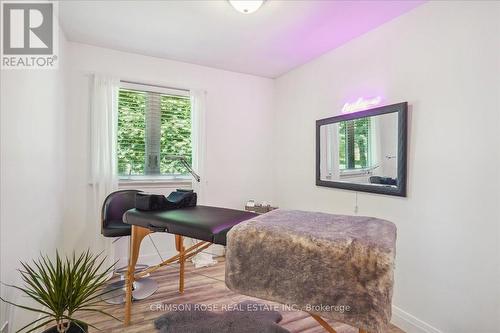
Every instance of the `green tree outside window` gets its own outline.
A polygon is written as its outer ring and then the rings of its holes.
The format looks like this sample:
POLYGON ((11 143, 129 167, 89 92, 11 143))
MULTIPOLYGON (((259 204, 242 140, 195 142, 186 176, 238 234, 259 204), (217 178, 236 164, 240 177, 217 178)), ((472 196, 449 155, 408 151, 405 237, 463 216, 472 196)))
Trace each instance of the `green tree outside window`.
POLYGON ((159 163, 155 169, 157 175, 183 175, 188 172, 179 161, 166 159, 166 155, 183 155, 190 164, 192 160, 191 125, 191 105, 189 97, 159 94, 159 105, 150 102, 158 99, 158 94, 134 90, 120 89, 118 104, 118 139, 117 146, 118 174, 124 176, 140 176, 151 173, 149 163, 159 163), (154 158, 146 155, 148 151, 156 151, 154 158), (159 144, 159 157, 158 151, 150 147, 158 147, 159 144), (159 136, 153 133, 160 132, 159 136))
POLYGON ((370 167, 370 157, 371 133, 370 118, 361 118, 359 119, 344 121, 339 123, 339 164, 340 170, 362 169, 370 167))

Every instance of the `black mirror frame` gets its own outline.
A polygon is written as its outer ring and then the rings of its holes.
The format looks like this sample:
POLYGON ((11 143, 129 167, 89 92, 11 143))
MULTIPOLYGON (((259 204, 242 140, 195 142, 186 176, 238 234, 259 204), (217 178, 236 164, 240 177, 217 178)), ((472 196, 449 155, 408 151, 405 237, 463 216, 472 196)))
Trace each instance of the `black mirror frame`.
POLYGON ((316 122, 316 185, 343 189, 404 197, 407 196, 407 119, 408 102, 403 102, 362 111, 318 120, 316 122), (343 121, 397 112, 398 114, 398 161, 397 170, 398 185, 396 188, 379 186, 367 185, 351 183, 321 180, 320 169, 320 126, 343 121))

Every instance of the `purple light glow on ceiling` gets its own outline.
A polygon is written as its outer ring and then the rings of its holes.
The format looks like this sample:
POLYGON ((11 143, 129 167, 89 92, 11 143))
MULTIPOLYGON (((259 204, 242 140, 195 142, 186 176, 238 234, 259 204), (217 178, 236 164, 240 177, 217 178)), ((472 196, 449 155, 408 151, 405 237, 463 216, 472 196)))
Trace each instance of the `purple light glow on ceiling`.
POLYGON ((289 38, 282 38, 274 44, 275 53, 294 57, 299 62, 303 63, 340 46, 357 37, 405 13, 426 2, 422 0, 412 1, 396 1, 316 1, 317 5, 310 7, 307 13, 304 13, 301 20, 297 20, 294 27, 290 31, 289 38))

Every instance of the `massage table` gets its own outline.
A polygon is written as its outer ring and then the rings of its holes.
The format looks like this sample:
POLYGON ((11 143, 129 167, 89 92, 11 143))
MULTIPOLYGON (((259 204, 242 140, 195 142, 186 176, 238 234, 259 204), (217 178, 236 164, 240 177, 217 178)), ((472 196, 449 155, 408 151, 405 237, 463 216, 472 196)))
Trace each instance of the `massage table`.
POLYGON ((180 267, 179 278, 179 292, 184 293, 184 271, 185 261, 214 244, 226 246, 226 233, 235 225, 258 216, 258 214, 250 212, 224 208, 198 205, 193 207, 180 208, 171 210, 149 211, 142 211, 135 209, 128 210, 123 217, 123 222, 132 225, 130 244, 129 263, 127 273, 125 315, 124 325, 129 325, 131 320, 132 288, 134 281, 164 266, 178 262, 180 267), (167 232, 175 235, 175 245, 178 253, 162 262, 138 273, 134 273, 138 258, 142 240, 152 232, 167 232), (184 236, 199 240, 196 244, 186 249, 183 240, 184 236))
POLYGON ((132 230, 126 293, 125 326, 130 324, 132 299, 132 285, 135 280, 163 266, 176 262, 180 263, 179 292, 184 292, 184 267, 185 261, 212 244, 226 245, 226 285, 233 291, 246 295, 289 305, 307 312, 330 333, 336 332, 323 318, 343 322, 358 328, 360 333, 383 333, 390 322, 396 235, 396 228, 393 223, 371 217, 349 216, 297 211, 277 210, 261 215, 250 212, 207 206, 196 206, 165 211, 144 212, 133 209, 125 213, 124 222, 132 225, 132 230), (178 254, 153 267, 139 273, 134 273, 142 239, 152 232, 167 232, 175 235, 178 254), (183 236, 199 239, 198 243, 186 249, 183 244, 183 236), (338 306, 350 305, 350 311, 340 312, 338 306))

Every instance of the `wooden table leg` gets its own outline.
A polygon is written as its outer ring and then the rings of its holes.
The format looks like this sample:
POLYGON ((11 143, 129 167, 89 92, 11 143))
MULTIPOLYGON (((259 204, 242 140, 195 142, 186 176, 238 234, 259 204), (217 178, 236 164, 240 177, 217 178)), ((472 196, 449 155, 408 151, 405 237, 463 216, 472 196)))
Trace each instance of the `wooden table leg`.
POLYGON ((184 281, 185 261, 185 249, 184 245, 183 236, 177 235, 176 236, 176 248, 179 253, 179 262, 180 266, 179 279, 179 293, 183 294, 184 290, 184 281))
POLYGON ((319 316, 309 313, 313 319, 314 318, 327 332, 332 333, 337 333, 328 323, 319 316))
POLYGON ((129 254, 129 261, 127 273, 126 286, 126 295, 125 312, 124 325, 127 326, 130 324, 131 318, 132 294, 134 278, 135 268, 138 258, 140 250, 140 246, 142 241, 144 237, 151 233, 149 229, 133 225, 131 229, 130 243, 129 254))

